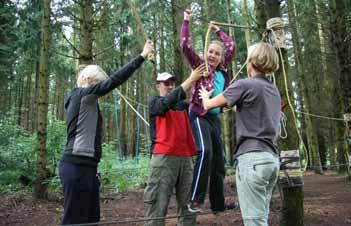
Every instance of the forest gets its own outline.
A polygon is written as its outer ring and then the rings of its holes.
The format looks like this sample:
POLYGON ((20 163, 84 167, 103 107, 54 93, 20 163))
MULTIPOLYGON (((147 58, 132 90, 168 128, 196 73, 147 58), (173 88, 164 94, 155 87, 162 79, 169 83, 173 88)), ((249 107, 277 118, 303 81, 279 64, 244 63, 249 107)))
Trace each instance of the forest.
MULTIPOLYGON (((97 64, 110 75, 141 52, 146 39, 151 39, 155 47, 154 62, 148 61, 126 82, 100 100, 100 107, 103 114, 103 155, 99 168, 102 175, 102 190, 119 194, 127 191, 144 188, 147 177, 150 157, 148 99, 156 94, 155 81, 158 72, 168 72, 178 77, 178 84, 192 72, 180 50, 180 27, 185 9, 192 9, 193 15, 191 39, 196 50, 202 54, 208 40, 217 38, 213 33, 208 33, 208 23, 213 21, 236 41, 236 52, 230 66, 233 82, 247 77, 246 66, 247 48, 254 43, 262 41, 271 42, 275 31, 267 27, 267 20, 280 17, 283 23, 277 34, 282 40, 276 49, 280 57, 280 69, 270 76, 280 91, 284 116, 281 125, 281 134, 278 145, 284 157, 284 151, 297 150, 299 170, 281 191, 283 195, 282 217, 271 225, 304 225, 304 196, 303 175, 307 172, 312 175, 345 178, 351 178, 350 164, 351 154, 351 0, 223 0, 212 1, 168 0, 161 1, 153 0, 2 0, 0 4, 0 190, 2 200, 10 194, 27 194, 37 200, 61 199, 61 186, 57 168, 66 143, 66 130, 64 106, 65 97, 75 86, 80 65, 97 64)), ((222 132, 229 175, 234 173, 232 166, 235 143, 235 112, 226 109, 221 116, 222 132)), ((350 182, 344 197, 351 198, 350 182)), ((6 217, 0 214, 0 226, 6 217)), ((349 220, 339 225, 347 225, 351 220, 348 216, 349 220)), ((315 223, 309 225, 337 225, 315 223)))

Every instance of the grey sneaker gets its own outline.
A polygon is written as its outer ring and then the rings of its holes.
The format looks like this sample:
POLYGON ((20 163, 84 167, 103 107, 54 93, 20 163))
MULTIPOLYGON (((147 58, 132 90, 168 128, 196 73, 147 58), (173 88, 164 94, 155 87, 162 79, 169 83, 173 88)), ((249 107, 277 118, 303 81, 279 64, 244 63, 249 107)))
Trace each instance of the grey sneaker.
POLYGON ((202 205, 196 202, 193 202, 187 205, 187 207, 189 212, 194 213, 198 213, 202 212, 202 205))

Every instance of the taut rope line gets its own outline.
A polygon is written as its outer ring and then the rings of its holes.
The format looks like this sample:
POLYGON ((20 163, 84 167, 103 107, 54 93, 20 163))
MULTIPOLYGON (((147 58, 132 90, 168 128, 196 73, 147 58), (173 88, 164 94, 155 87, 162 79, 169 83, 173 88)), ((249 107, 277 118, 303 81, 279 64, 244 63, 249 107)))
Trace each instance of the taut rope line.
POLYGON ((138 116, 143 120, 146 125, 150 127, 150 125, 144 118, 133 106, 121 92, 117 89, 114 90, 117 92, 117 93, 129 106, 137 115, 138 116))

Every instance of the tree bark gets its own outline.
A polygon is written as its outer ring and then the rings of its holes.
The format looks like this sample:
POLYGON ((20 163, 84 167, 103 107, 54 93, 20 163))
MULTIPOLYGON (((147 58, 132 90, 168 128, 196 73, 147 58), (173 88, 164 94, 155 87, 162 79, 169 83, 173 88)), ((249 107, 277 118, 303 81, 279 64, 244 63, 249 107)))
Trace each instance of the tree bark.
POLYGON ((245 19, 245 24, 248 28, 245 29, 245 37, 246 45, 248 48, 251 44, 251 30, 250 32, 251 22, 250 17, 247 5, 247 0, 241 0, 241 8, 242 8, 245 19))
MULTIPOLYGON (((296 10, 294 0, 288 1, 288 7, 289 23, 291 28, 293 44, 294 55, 296 64, 297 72, 299 76, 298 81, 303 102, 304 107, 303 109, 308 112, 313 112, 309 109, 311 109, 311 96, 310 90, 304 85, 309 83, 305 75, 305 69, 304 62, 301 56, 300 50, 302 49, 300 43, 301 38, 298 33, 296 17, 296 10)), ((311 116, 306 114, 304 117, 307 132, 306 133, 308 144, 309 157, 311 158, 309 164, 311 164, 316 173, 323 173, 319 154, 317 133, 316 128, 312 120, 311 116)))
POLYGON ((80 37, 79 54, 80 52, 79 60, 79 64, 91 64, 93 61, 92 46, 93 40, 92 36, 93 26, 93 4, 92 0, 83 0, 85 1, 80 1, 79 5, 80 9, 80 37))
POLYGON ((172 9, 171 9, 173 36, 173 49, 174 47, 173 63, 174 67, 173 68, 173 75, 177 76, 179 79, 179 81, 183 81, 187 76, 187 70, 184 63, 183 58, 180 47, 180 26, 183 20, 183 11, 181 11, 178 7, 186 9, 185 8, 185 3, 181 0, 171 0, 172 9))
POLYGON ((39 70, 39 87, 38 110, 38 127, 37 150, 38 150, 36 172, 36 180, 35 184, 34 193, 35 198, 47 198, 47 183, 46 181, 48 173, 47 168, 47 150, 46 146, 47 132, 47 124, 48 102, 48 88, 49 84, 48 79, 49 52, 51 35, 50 34, 50 0, 43 0, 43 11, 41 25, 42 34, 41 43, 39 70))
MULTIPOLYGON (((342 115, 345 113, 351 113, 351 80, 350 76, 351 72, 351 42, 348 36, 346 20, 346 14, 345 10, 346 6, 344 0, 335 0, 334 5, 332 5, 331 11, 336 13, 334 14, 335 21, 332 22, 332 37, 334 46, 336 51, 337 63, 335 67, 337 72, 337 77, 339 81, 337 81, 338 86, 335 93, 337 101, 339 111, 340 111, 338 115, 342 115)), ((350 152, 350 145, 344 141, 342 142, 337 142, 337 158, 340 165, 339 169, 339 173, 345 173, 347 172, 350 176, 350 171, 346 164, 347 162, 347 157, 350 152)), ((343 125, 339 124, 336 129, 337 137, 345 137, 345 129, 343 125)))

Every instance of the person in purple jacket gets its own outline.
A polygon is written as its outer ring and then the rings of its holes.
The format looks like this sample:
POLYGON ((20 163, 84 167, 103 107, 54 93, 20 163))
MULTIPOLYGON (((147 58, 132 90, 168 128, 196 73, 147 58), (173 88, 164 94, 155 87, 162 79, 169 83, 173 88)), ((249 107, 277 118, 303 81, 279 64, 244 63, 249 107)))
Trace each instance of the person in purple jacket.
MULTIPOLYGON (((215 108, 208 111, 204 109, 198 95, 199 90, 204 87, 208 90, 214 90, 213 97, 224 91, 225 88, 229 85, 231 78, 226 67, 231 61, 235 51, 235 43, 227 34, 214 24, 210 23, 209 26, 217 35, 220 41, 213 41, 208 47, 206 55, 208 66, 208 76, 202 78, 193 84, 189 107, 190 111, 190 118, 197 149, 197 158, 195 163, 192 186, 191 202, 188 206, 189 212, 200 212, 204 202, 209 180, 209 196, 211 209, 214 213, 225 211, 224 188, 225 164, 223 145, 221 139, 220 117, 221 108, 215 108)), ((204 63, 204 59, 199 56, 191 46, 189 23, 193 13, 189 10, 184 11, 184 20, 181 27, 181 33, 180 42, 182 51, 191 68, 194 69, 200 64, 204 63)))

